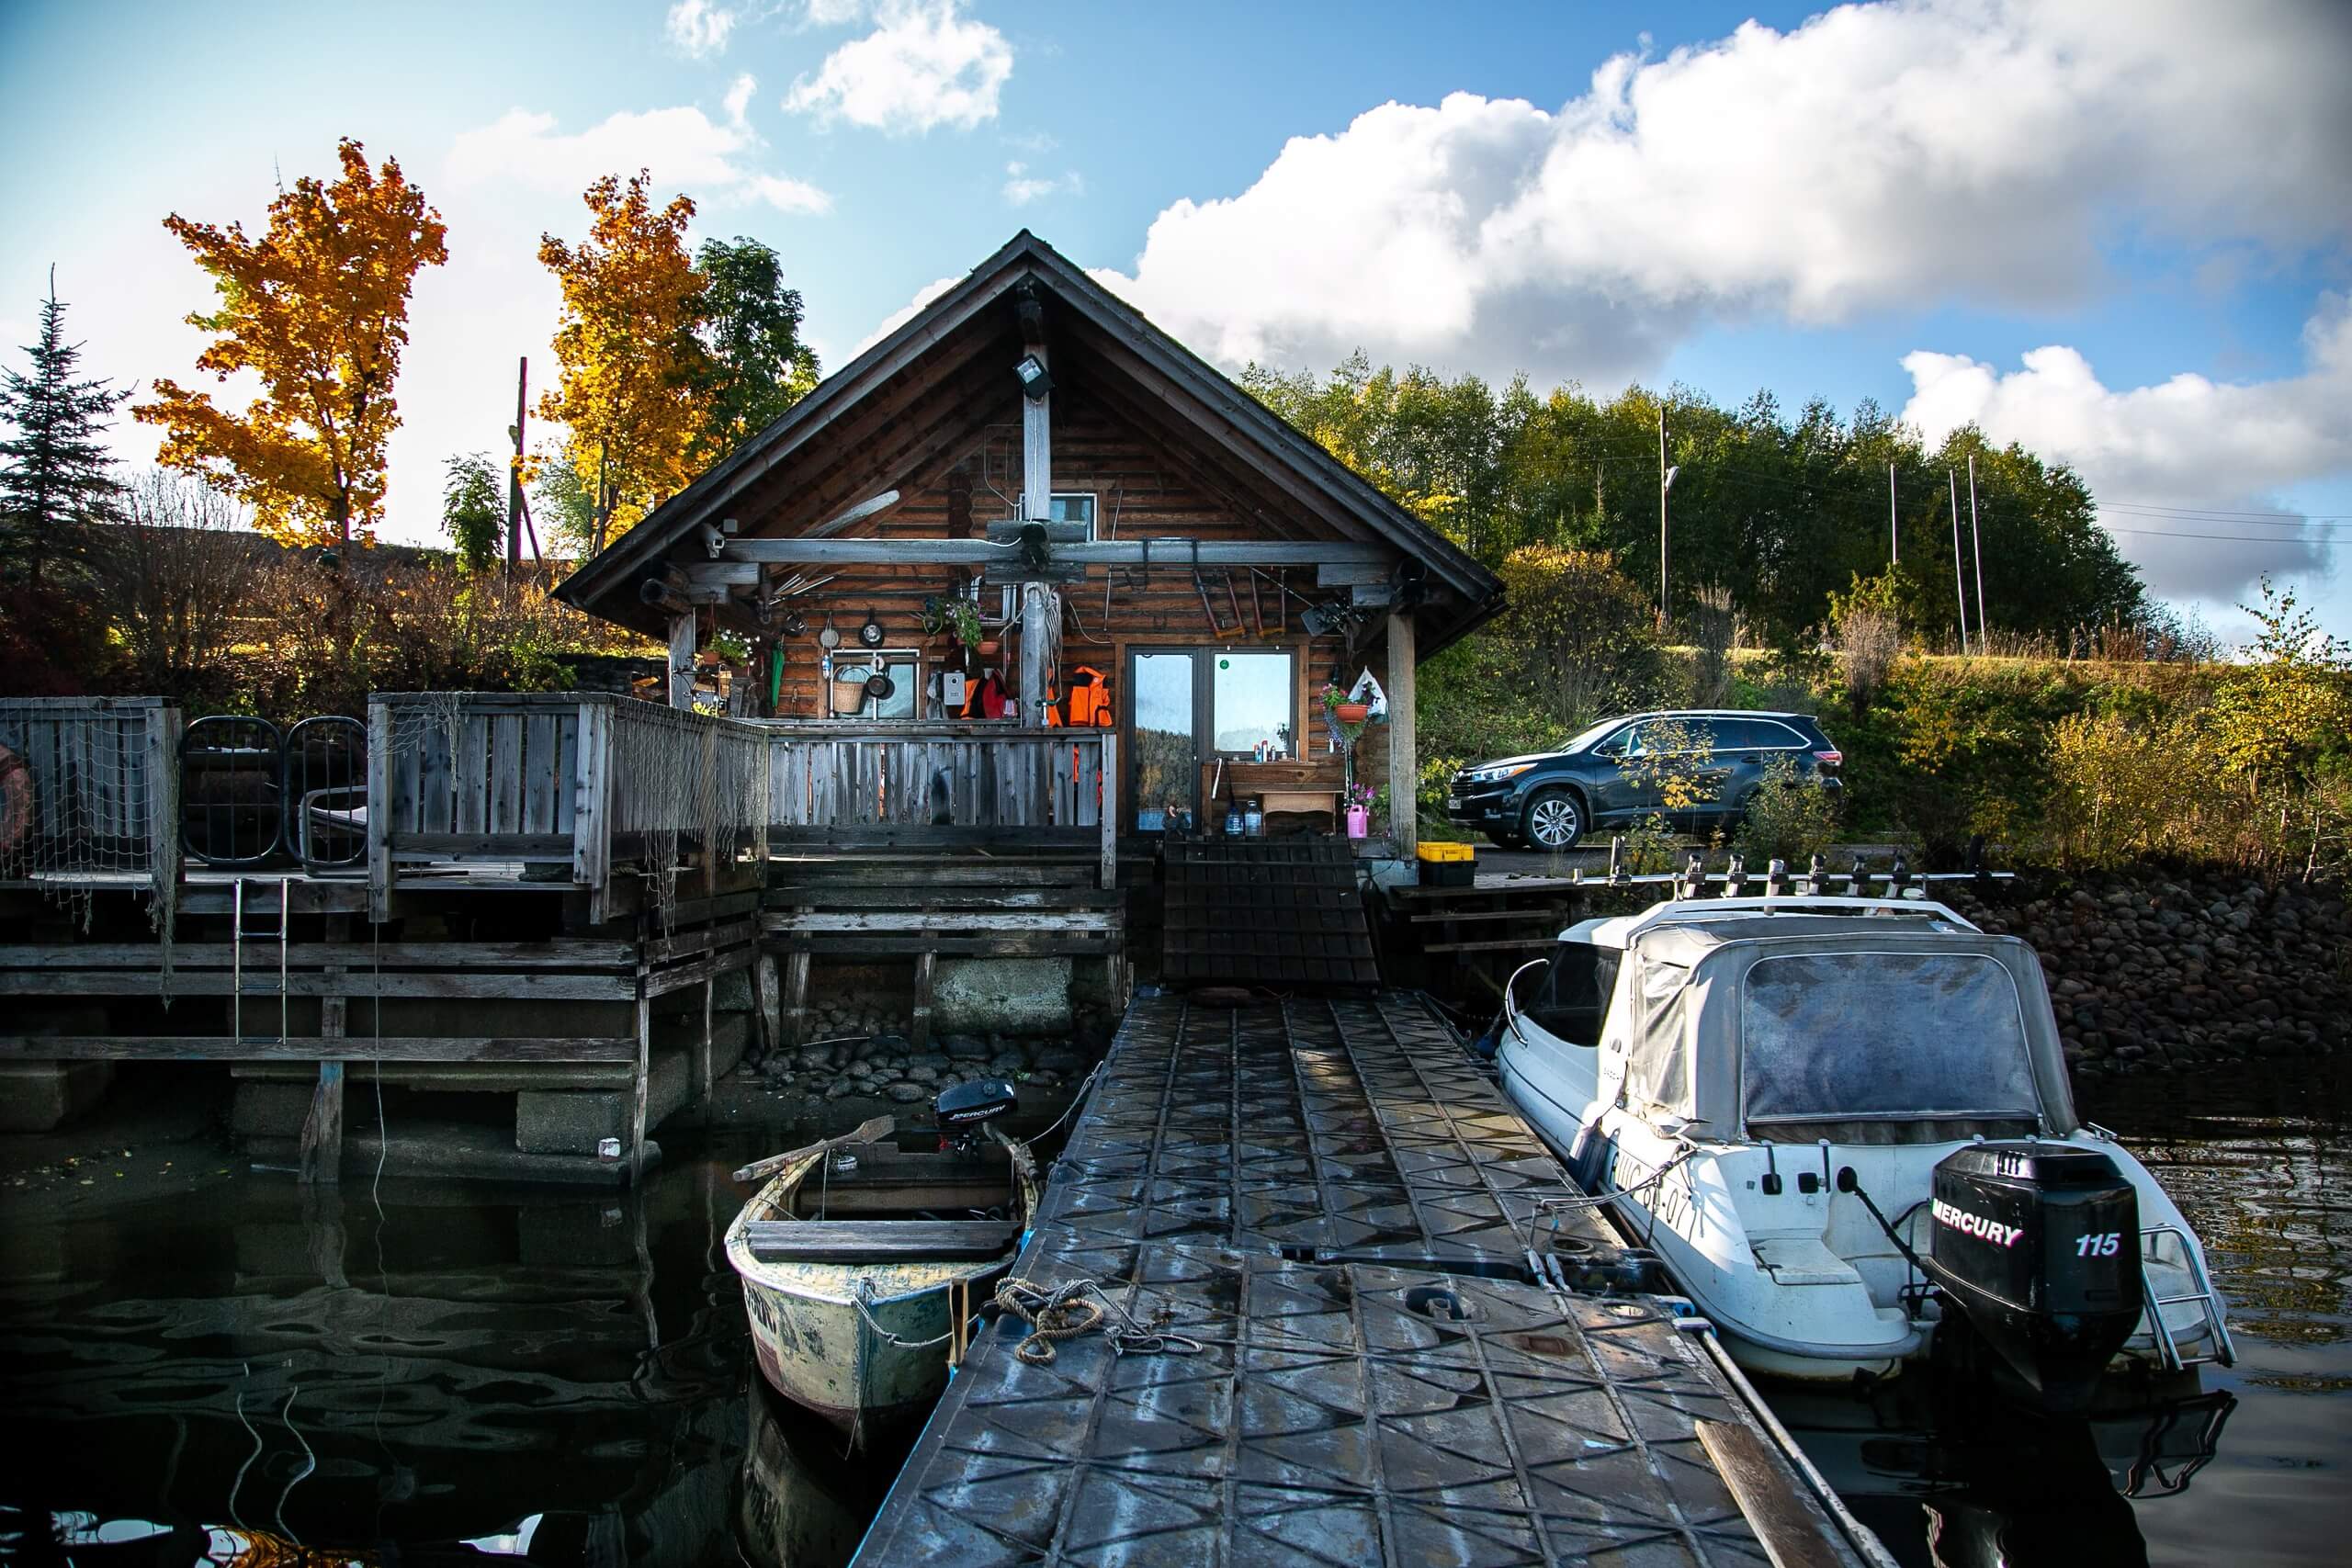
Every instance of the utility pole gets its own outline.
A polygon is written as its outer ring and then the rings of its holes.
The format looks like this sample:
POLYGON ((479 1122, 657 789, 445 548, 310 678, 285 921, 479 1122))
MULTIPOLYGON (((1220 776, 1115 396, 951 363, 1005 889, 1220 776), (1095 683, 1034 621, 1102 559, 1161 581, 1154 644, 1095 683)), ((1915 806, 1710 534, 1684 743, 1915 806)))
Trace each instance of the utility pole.
POLYGON ((1899 527, 1897 513, 1895 464, 1889 462, 1887 468, 1889 483, 1890 549, 1890 567, 1899 564, 1899 527))
POLYGON ((1667 432, 1665 405, 1661 400, 1658 416, 1660 542, 1660 570, 1659 615, 1661 627, 1665 625, 1668 615, 1668 495, 1670 478, 1667 462, 1667 432))
POLYGON ((1955 590, 1958 602, 1962 657, 1969 655, 1969 640, 1963 564, 1958 524, 1956 472, 1948 467, 1948 479, 1950 482, 1955 564, 1955 590))
POLYGON ((526 355, 518 360, 516 418, 514 428, 514 454, 510 471, 509 502, 506 549, 508 575, 512 576, 519 566, 520 541, 524 504, 521 475, 525 450, 526 408, 527 360, 526 355))
POLYGON ((1981 535, 1979 531, 1976 490, 1973 452, 1969 457, 1971 536, 1976 580, 1978 643, 1980 647, 1990 649, 1985 626, 1985 600, 1982 579, 1981 535))

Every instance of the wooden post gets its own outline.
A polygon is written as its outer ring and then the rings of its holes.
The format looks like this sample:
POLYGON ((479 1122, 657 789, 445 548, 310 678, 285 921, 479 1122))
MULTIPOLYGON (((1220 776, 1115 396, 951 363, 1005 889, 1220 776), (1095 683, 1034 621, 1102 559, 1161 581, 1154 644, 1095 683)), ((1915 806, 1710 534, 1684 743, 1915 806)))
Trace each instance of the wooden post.
POLYGON ((811 953, 804 950, 787 953, 786 975, 786 998, 782 1026, 782 1044, 795 1049, 807 1041, 807 1007, 810 980, 811 953))
MULTIPOLYGON (((695 1089, 697 1100, 701 1102, 707 1117, 710 1096, 714 1086, 713 1021, 715 980, 707 976, 702 984, 703 999, 700 1057, 695 1089)), ((716 953, 715 947, 704 963, 715 962, 716 953)))
POLYGON ((916 961, 910 1021, 910 1031, 913 1048, 916 1052, 929 1051, 931 1045, 933 983, 937 954, 935 951, 927 950, 919 954, 916 961))
POLYGON ((1101 824, 1101 886, 1107 891, 1117 886, 1117 841, 1119 831, 1121 805, 1118 794, 1117 744, 1115 732, 1104 729, 1100 736, 1101 824))
MULTIPOLYGON (((301 1132, 299 1163, 300 1182, 338 1185, 344 1144, 345 1065, 341 1060, 322 1061, 311 1107, 301 1132)), ((341 1040, 346 1035, 347 1000, 337 983, 346 974, 344 964, 330 962, 323 969, 328 987, 320 998, 320 1040, 341 1040)), ((337 915, 325 919, 324 938, 331 944, 348 941, 349 917, 337 915)), ((281 897, 290 897, 290 884, 282 886, 281 897)))
POLYGON ((1398 856, 1413 857, 1418 844, 1417 807, 1418 769, 1415 716, 1416 639, 1414 623, 1409 613, 1391 614, 1387 620, 1390 830, 1398 856))
POLYGON ((158 910, 168 907, 164 900, 178 878, 180 845, 175 781, 180 714, 177 708, 157 707, 146 713, 143 753, 147 820, 142 826, 151 855, 151 886, 158 910))
MULTIPOLYGON (((630 1166, 632 1184, 641 1181, 645 1171, 644 1144, 647 1126, 650 1072, 650 1001, 646 995, 645 963, 640 956, 636 1009, 636 1055, 633 1072, 629 1134, 625 1153, 630 1166)), ((640 933, 640 955, 647 938, 640 933)))
POLYGON ((606 918, 610 863, 609 789, 612 714, 602 701, 583 701, 578 707, 573 837, 573 881, 589 890, 589 923, 601 925, 606 918))
MULTIPOLYGON (((1060 626, 1059 593, 1045 583, 1022 584, 1022 656, 1019 697, 1023 723, 1043 728, 1046 720, 1049 643, 1060 626)), ((1021 510, 1023 520, 1049 520, 1051 513, 1051 393, 1023 399, 1023 469, 1021 510)), ((1049 354, 1043 338, 1041 315, 1035 330, 1026 333, 1025 351, 1044 365, 1049 365, 1049 354)))
POLYGON ((392 875, 390 844, 394 807, 392 796, 392 725, 390 705, 380 701, 371 701, 368 711, 369 738, 367 836, 371 923, 380 925, 389 919, 392 875))
POLYGON ((668 705, 674 708, 689 711, 693 705, 697 614, 691 606, 684 611, 671 617, 669 625, 668 653, 668 705))

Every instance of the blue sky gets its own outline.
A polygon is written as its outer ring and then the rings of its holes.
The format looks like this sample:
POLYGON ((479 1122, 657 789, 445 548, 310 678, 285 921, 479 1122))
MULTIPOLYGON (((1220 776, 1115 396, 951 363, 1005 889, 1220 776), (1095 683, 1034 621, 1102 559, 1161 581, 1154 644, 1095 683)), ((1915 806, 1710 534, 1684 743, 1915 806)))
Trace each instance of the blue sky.
MULTIPOLYGON (((532 254, 541 230, 577 235, 587 177, 643 164, 701 203, 700 233, 757 235, 782 252, 827 364, 1028 225, 1212 358, 1325 367, 1358 344, 1378 358, 1615 388, 1676 378, 1731 402, 1765 385, 1787 401, 1875 398, 1936 434, 1968 418, 2082 468, 2155 590, 2239 632, 2229 605, 2266 567, 2306 585, 2335 629, 2352 632, 2352 586, 2334 566, 2352 525, 2352 8, 2339 4, 1938 0, 1815 11, 1799 6, 1083 6, 967 0, 645 0, 556 6, 15 4, 1 8, 0 344, 26 342, 51 262, 96 374, 186 377, 201 338, 179 321, 207 292, 159 218, 259 220, 277 175, 327 172, 338 134, 398 157, 449 220, 451 262, 417 284, 387 535, 430 536, 442 457, 500 441, 519 354, 548 377, 556 293, 532 254)), ((143 461, 153 433, 126 424, 121 451, 143 461)))

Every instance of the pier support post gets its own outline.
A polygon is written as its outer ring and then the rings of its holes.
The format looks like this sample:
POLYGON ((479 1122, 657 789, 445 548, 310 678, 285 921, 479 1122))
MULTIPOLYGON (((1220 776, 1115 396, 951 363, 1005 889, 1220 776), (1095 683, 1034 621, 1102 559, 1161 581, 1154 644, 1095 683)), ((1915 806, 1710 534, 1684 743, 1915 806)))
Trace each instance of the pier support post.
MULTIPOLYGON (((338 1186, 343 1156, 345 1068, 342 1060, 322 1061, 311 1109, 301 1130, 299 1162, 300 1183, 338 1186)), ((322 1041, 344 1039, 346 1032, 347 998, 336 983, 346 972, 342 964, 328 964, 324 970, 328 988, 320 999, 320 1036, 322 1041)), ((324 935, 329 942, 342 942, 348 938, 349 917, 328 916, 324 935)), ((290 897, 290 888, 281 892, 281 897, 290 897)))
POLYGON ((807 1006, 810 982, 810 954, 805 951, 797 951, 786 955, 786 995, 782 1028, 782 1043, 787 1048, 796 1048, 807 1042, 807 1006))
POLYGON ((910 1033, 913 1049, 917 1052, 928 1051, 931 1045, 933 1016, 933 995, 937 955, 935 951, 924 951, 916 959, 910 1022, 910 1033))

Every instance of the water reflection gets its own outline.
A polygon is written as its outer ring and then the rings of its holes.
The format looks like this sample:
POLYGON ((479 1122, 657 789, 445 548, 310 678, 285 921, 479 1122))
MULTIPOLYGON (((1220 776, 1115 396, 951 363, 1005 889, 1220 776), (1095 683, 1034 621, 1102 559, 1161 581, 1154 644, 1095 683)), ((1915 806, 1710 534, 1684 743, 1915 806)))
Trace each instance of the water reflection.
MULTIPOLYGON (((831 1564, 847 1560, 893 1475, 898 1451, 842 1461, 835 1435, 756 1390, 736 1281, 719 1242, 743 1195, 723 1173, 781 1145, 757 1133, 695 1156, 682 1138, 641 1193, 615 1195, 408 1183, 308 1195, 283 1176, 230 1176, 198 1192, 105 1205, 14 1196, 0 1212, 0 1398, 14 1418, 0 1487, 0 1557, 37 1564, 447 1562, 831 1564)), ((2035 1424, 2005 1410, 1919 1408, 1899 1380, 1871 1400, 1777 1401, 1808 1449, 1905 1562, 2312 1562, 2342 1556, 2338 1472, 2352 1454, 2352 1245, 2341 1192, 2349 1156, 2340 1093, 2301 1082, 2227 1100, 2211 1086, 2150 1083, 2086 1108, 2124 1134, 2199 1227, 2233 1313, 2240 1365, 2203 1374, 2203 1397, 2069 1425, 2035 1424)))

